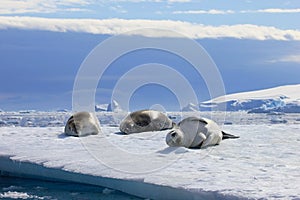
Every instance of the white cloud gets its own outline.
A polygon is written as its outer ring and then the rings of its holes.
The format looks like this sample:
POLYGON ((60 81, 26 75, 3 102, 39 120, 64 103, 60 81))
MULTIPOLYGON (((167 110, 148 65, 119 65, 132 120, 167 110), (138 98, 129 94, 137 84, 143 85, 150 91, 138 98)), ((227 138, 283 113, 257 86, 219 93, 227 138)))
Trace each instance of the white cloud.
MULTIPOLYGON (((61 19, 30 17, 16 17, 0 16, 0 29, 15 28, 20 29, 39 30, 43 30, 59 32, 80 32, 96 34, 112 34, 110 35, 125 34, 129 31, 146 28, 154 28, 175 31, 188 37, 196 39, 205 38, 221 38, 228 37, 242 39, 267 40, 271 39, 274 40, 296 40, 300 41, 300 31, 296 30, 284 30, 273 27, 265 26, 260 26, 248 24, 214 26, 208 26, 200 24, 195 24, 187 22, 166 20, 144 20, 106 19, 102 20, 92 19, 61 19)), ((171 36, 159 31, 153 31, 151 32, 143 30, 138 34, 151 37, 173 37, 171 36)))
POLYGON ((297 54, 293 55, 289 55, 281 57, 281 58, 270 60, 269 63, 276 63, 280 62, 287 63, 296 63, 300 64, 300 54, 297 55, 297 54))
POLYGON ((125 13, 129 12, 122 7, 123 6, 117 5, 115 6, 111 6, 110 9, 116 12, 121 13, 125 13))
POLYGON ((215 14, 213 15, 220 14, 232 14, 236 13, 232 10, 218 10, 213 9, 209 10, 195 10, 179 11, 174 11, 173 14, 215 14))
POLYGON ((240 14, 247 13, 269 13, 274 14, 293 13, 300 13, 300 8, 292 9, 288 9, 272 8, 267 8, 269 9, 250 10, 235 11, 231 10, 217 10, 213 9, 209 10, 188 10, 184 11, 178 10, 180 11, 174 11, 173 14, 220 14, 218 15, 225 14, 237 14, 242 13, 240 14))
POLYGON ((16 1, 12 0, 1 0, 0 9, 0 14, 14 14, 35 13, 54 13, 62 10, 67 11, 81 11, 85 10, 85 9, 78 7, 81 6, 85 6, 89 4, 90 4, 90 0, 50 0, 52 1, 46 0, 20 0, 16 1))
POLYGON ((58 4, 68 6, 79 5, 83 6, 81 5, 89 5, 91 2, 91 0, 59 0, 61 1, 56 0, 56 1, 54 0, 54 2, 56 2, 58 4))
POLYGON ((177 2, 178 3, 184 3, 191 2, 191 0, 168 0, 168 2, 173 3, 177 2))
POLYGON ((39 1, 33 0, 35 1, 23 0, 18 1, 6 0, 2 0, 0 6, 0 14, 11 14, 28 13, 32 13, 43 12, 47 13, 52 12, 55 10, 56 6, 50 3, 50 4, 44 1, 39 1))
POLYGON ((162 2, 169 3, 184 3, 191 2, 191 0, 111 0, 111 2, 131 2, 138 3, 145 2, 164 3, 162 2))
POLYGON ((280 14, 281 12, 281 14, 284 13, 300 13, 300 8, 292 9, 288 9, 272 8, 268 8, 268 9, 252 10, 239 11, 241 12, 239 13, 271 13, 276 14, 276 13, 280 14))

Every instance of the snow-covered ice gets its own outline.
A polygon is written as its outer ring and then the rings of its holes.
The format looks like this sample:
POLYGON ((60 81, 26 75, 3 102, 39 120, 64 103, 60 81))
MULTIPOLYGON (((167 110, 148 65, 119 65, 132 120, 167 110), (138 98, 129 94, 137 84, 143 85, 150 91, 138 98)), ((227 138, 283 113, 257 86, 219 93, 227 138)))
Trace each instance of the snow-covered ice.
MULTIPOLYGON (((102 134, 80 138, 72 137, 66 137, 63 133, 63 127, 24 127, 18 126, 0 127, 0 170, 3 175, 14 175, 44 179, 70 181, 101 186, 121 191, 144 198, 161 199, 240 199, 248 198, 253 199, 263 198, 268 199, 300 199, 300 153, 299 149, 300 143, 300 123, 295 116, 289 118, 288 124, 255 123, 236 124, 237 118, 247 114, 229 113, 229 119, 234 122, 233 125, 224 125, 223 129, 229 133, 240 136, 240 139, 222 141, 220 145, 200 150, 194 150, 182 148, 171 148, 166 145, 165 138, 168 131, 152 132, 129 135, 123 135, 119 133, 118 127, 112 127, 107 124, 102 126, 102 134)), ((255 115, 257 120, 263 119, 266 115, 260 118, 255 115)))

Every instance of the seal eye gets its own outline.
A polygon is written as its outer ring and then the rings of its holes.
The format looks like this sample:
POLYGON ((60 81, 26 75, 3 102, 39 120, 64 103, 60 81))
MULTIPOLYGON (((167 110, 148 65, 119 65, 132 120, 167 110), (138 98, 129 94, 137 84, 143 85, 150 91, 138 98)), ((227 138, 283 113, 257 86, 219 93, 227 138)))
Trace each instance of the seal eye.
POLYGON ((176 132, 172 132, 171 135, 171 137, 175 137, 176 136, 176 132))

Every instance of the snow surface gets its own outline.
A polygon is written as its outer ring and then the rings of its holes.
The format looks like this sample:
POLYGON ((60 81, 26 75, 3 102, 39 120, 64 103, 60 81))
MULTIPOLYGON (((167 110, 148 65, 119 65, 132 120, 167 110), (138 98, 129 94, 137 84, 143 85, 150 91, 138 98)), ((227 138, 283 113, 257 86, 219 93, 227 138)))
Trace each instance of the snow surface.
MULTIPOLYGON (((233 121, 233 125, 223 125, 224 131, 242 137, 239 139, 222 141, 220 145, 200 150, 196 150, 181 148, 171 148, 166 145, 165 138, 168 131, 152 132, 129 135, 123 135, 118 132, 118 127, 114 127, 110 124, 102 125, 103 134, 80 138, 68 137, 63 134, 63 127, 30 127, 12 126, 0 127, 0 170, 3 175, 21 176, 53 180, 61 180, 92 184, 114 189, 144 198, 159 199, 242 199, 246 198, 253 199, 263 198, 268 199, 300 199, 300 153, 299 149, 300 141, 300 120, 294 115, 284 115, 289 122, 285 124, 272 124, 268 121, 261 123, 260 119, 265 119, 268 115, 249 115, 245 113, 228 113, 228 120, 233 121), (248 121, 248 125, 235 124, 243 115, 248 121), (254 120, 249 120, 249 116, 255 116, 254 120)), ((57 116, 52 119, 64 118, 62 114, 56 112, 57 116)), ((170 113, 169 115, 178 116, 178 113, 170 113)), ((26 114, 18 116, 23 119, 26 114)), ((4 195, 14 195, 6 192, 4 195)), ((110 116, 104 114, 100 117, 110 116)), ((18 196, 27 194, 14 194, 18 196)), ((218 113, 220 119, 222 114, 218 113)))

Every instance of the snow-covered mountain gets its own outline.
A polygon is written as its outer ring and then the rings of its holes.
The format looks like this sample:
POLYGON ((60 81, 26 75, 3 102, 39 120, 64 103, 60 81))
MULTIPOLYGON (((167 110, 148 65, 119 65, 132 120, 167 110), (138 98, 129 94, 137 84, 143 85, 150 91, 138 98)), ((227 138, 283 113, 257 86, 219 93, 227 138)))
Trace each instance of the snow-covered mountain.
MULTIPOLYGON (((230 94, 223 96, 218 97, 214 99, 197 104, 190 103, 184 107, 180 110, 184 112, 207 111, 246 111, 250 113, 272 113, 276 112, 289 113, 300 113, 300 83, 295 85, 288 85, 271 88, 267 89, 245 92, 230 94)), ((114 100, 109 104, 96 105, 95 108, 96 111, 122 112, 122 109, 117 101, 114 100)))
POLYGON ((228 111, 239 111, 244 110, 250 113, 266 113, 275 112, 296 113, 300 113, 300 84, 295 85, 289 85, 283 86, 267 89, 255 91, 246 92, 231 94, 223 96, 204 102, 200 103, 200 110, 204 111, 211 110, 222 110, 226 109, 228 111))

